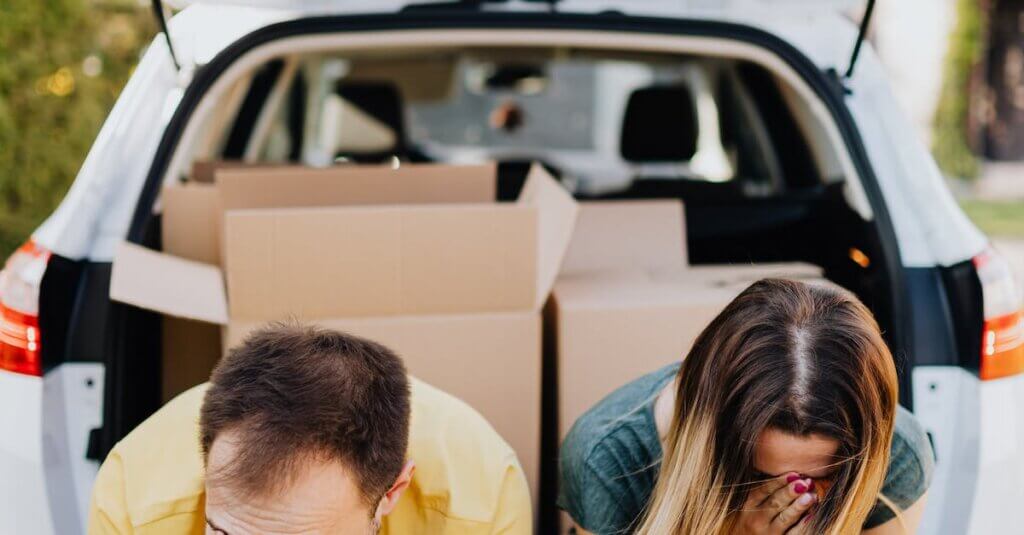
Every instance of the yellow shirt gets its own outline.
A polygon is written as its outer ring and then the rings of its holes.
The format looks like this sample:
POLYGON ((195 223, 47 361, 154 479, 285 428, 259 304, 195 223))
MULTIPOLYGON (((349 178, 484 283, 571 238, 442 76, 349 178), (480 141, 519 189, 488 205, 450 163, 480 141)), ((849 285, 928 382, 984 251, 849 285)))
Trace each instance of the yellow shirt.
MULTIPOLYGON (((476 411, 456 398, 412 378, 412 410, 408 457, 417 464, 412 482, 394 510, 384 518, 381 534, 447 534, 458 535, 531 533, 533 520, 527 483, 513 450, 476 411)), ((88 534, 197 535, 204 534, 204 469, 201 455, 198 422, 206 384, 198 386, 176 397, 117 444, 101 467, 93 489, 88 534)))

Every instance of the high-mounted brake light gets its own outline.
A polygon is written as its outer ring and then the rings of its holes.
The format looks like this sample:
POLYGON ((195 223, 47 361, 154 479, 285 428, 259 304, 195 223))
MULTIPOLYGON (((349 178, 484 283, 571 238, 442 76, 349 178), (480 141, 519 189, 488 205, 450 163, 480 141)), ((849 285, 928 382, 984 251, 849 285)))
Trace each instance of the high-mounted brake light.
POLYGON ((50 256, 49 252, 30 241, 21 247, 9 258, 0 274, 0 370, 38 376, 42 375, 40 344, 41 345, 38 317, 40 283, 50 256))
POLYGON ((979 375, 982 380, 995 379, 1024 373, 1024 317, 1021 306, 1021 295, 1018 290, 1014 276, 1007 261, 993 249, 988 249, 973 259, 982 286, 984 317, 979 375))

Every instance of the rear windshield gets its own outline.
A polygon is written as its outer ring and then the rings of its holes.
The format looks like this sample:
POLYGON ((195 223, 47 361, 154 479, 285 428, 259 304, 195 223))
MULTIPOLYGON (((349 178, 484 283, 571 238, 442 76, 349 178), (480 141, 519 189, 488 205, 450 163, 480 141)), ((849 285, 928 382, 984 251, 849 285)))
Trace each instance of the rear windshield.
POLYGON ((802 124, 784 85, 762 67, 738 60, 561 49, 459 49, 340 57, 316 56, 271 61, 241 83, 228 113, 215 128, 222 133, 217 142, 199 151, 199 159, 302 164, 320 166, 349 162, 421 161, 425 162, 540 161, 578 191, 601 192, 627 188, 634 182, 649 179, 741 184, 751 194, 769 195, 787 187, 818 183, 834 174, 810 141, 810 127, 802 124))

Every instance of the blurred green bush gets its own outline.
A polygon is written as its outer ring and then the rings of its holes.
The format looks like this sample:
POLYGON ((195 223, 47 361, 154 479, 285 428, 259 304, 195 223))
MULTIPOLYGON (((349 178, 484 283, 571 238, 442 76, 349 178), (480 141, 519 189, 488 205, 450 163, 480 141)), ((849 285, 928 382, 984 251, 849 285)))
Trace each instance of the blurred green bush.
POLYGON ((61 200, 75 176, 103 121, 139 58, 140 50, 152 40, 155 28, 148 2, 141 3, 137 0, 1 0, 0 5, 0 261, 22 242, 61 200))
POLYGON ((951 36, 945 62, 943 82, 934 122, 932 151, 941 170, 949 176, 960 178, 975 178, 979 172, 978 158, 971 149, 968 137, 968 122, 971 109, 969 105, 971 74, 985 52, 986 22, 986 12, 978 0, 958 0, 956 7, 956 24, 951 36))

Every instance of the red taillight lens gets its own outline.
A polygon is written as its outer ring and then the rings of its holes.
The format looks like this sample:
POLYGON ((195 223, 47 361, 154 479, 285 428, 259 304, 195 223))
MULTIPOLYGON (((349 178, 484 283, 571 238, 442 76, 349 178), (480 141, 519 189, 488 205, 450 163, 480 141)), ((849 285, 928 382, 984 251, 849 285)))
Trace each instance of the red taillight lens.
POLYGON ((1024 315, 1021 308, 1021 295, 1018 290, 1012 271, 1004 258, 991 248, 974 258, 974 262, 982 287, 984 306, 984 321, 979 376, 984 380, 995 379, 1024 373, 1024 315))
POLYGON ((30 241, 17 250, 7 261, 0 275, 0 369, 25 374, 42 376, 40 345, 41 341, 38 320, 39 290, 42 277, 50 254, 30 241))

